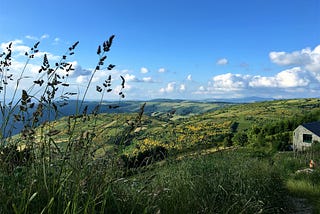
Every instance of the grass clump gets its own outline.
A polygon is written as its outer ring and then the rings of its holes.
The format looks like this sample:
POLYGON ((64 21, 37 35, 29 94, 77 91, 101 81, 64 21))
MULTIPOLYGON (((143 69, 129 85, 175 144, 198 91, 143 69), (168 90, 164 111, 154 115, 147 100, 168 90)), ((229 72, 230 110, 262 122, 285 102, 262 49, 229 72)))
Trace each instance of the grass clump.
POLYGON ((246 151, 235 150, 231 151, 195 157, 188 157, 181 160, 167 159, 161 166, 155 165, 145 171, 132 176, 122 178, 117 181, 117 185, 113 187, 114 193, 121 196, 118 201, 120 209, 125 213, 140 213, 144 212, 149 213, 259 213, 281 213, 288 209, 289 205, 286 199, 286 191, 281 176, 277 170, 271 166, 269 160, 251 157, 250 152, 246 151))
MULTIPOLYGON (((112 92, 110 75, 101 86, 96 86, 96 90, 101 96, 100 103, 89 113, 88 107, 84 105, 87 93, 92 84, 92 80, 96 72, 101 69, 112 70, 115 66, 111 64, 104 66, 107 57, 106 55, 110 50, 114 37, 112 36, 99 46, 97 52, 99 59, 83 95, 68 90, 69 85, 68 78, 70 71, 74 70, 72 63, 68 62, 68 57, 72 55, 79 42, 74 42, 57 63, 50 63, 46 54, 44 54, 42 63, 37 76, 32 85, 17 91, 22 87, 21 83, 29 63, 39 51, 39 41, 25 55, 27 59, 23 70, 16 76, 11 70, 13 51, 12 43, 9 44, 5 52, 1 53, 0 74, 0 93, 2 98, 0 102, 1 125, 0 134, 0 175, 1 179, 0 188, 0 213, 70 213, 79 212, 92 213, 92 211, 104 213, 104 204, 106 200, 106 185, 114 179, 115 169, 115 162, 112 156, 105 154, 101 157, 95 157, 95 152, 104 145, 93 145, 93 140, 96 136, 96 119, 105 94, 112 92), (68 104, 69 99, 76 95, 82 97, 77 103, 73 115, 69 115, 65 141, 60 143, 58 136, 61 131, 56 128, 51 120, 57 119, 60 113, 60 108, 68 104), (88 120, 93 120, 91 130, 85 130, 82 124, 88 120), (22 124, 22 131, 17 135, 13 136, 16 124, 22 124), (9 84, 15 85, 12 97, 8 97, 9 84)), ((125 81, 122 76, 121 90, 124 87, 125 81)), ((124 98, 124 94, 120 90, 119 94, 120 98, 124 98)), ((117 108, 117 106, 110 106, 110 108, 117 108)), ((110 152, 116 154, 115 150, 110 152)))

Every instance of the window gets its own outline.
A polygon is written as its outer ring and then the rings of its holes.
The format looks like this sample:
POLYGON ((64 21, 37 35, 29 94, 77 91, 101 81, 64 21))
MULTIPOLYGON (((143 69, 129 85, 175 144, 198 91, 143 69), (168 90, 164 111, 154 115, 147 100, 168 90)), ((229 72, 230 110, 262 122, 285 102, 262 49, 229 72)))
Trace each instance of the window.
POLYGON ((303 142, 306 143, 312 143, 312 135, 310 134, 303 134, 303 142))

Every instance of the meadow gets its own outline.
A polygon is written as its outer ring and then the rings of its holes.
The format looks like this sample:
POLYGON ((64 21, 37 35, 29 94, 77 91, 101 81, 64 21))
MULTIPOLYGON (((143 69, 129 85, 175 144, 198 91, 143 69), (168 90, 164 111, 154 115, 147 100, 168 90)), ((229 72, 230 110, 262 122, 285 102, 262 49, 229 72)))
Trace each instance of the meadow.
MULTIPOLYGON (((90 107, 86 101, 86 95, 96 70, 100 69, 104 64, 114 37, 112 36, 96 49, 99 60, 83 96, 75 101, 70 102, 74 92, 67 92, 68 84, 58 71, 74 69, 66 60, 76 47, 77 43, 73 44, 59 62, 52 67, 45 55, 41 69, 45 74, 35 81, 33 87, 39 87, 42 95, 38 97, 32 94, 28 88, 14 94, 15 98, 6 98, 6 84, 1 85, 0 92, 3 97, 1 103, 0 188, 0 213, 291 213, 302 208, 295 205, 297 200, 304 199, 304 204, 316 213, 320 211, 320 196, 319 167, 311 173, 295 173, 308 167, 307 163, 312 155, 316 162, 320 161, 319 145, 315 144, 312 150, 299 154, 288 150, 292 141, 292 132, 299 124, 320 119, 320 99, 310 99, 277 100, 245 104, 157 100, 141 103, 136 107, 134 113, 122 110, 119 104, 126 95, 119 91, 120 102, 106 104, 103 97, 111 92, 111 76, 100 86, 96 86, 96 92, 101 94, 101 100, 90 107), (61 117, 61 109, 72 102, 76 103, 74 113, 61 117), (21 131, 17 134, 13 131, 15 122, 23 125, 21 131), (65 88, 62 97, 57 95, 61 88, 65 88), (101 112, 105 106, 110 112, 101 112)), ((10 72, 11 51, 9 45, 8 52, 1 55, 1 68, 2 82, 11 81, 10 72)), ((26 65, 32 58, 32 53, 28 53, 26 65)), ((125 88, 125 80, 122 76, 121 88, 125 88)), ((115 65, 109 64, 106 69, 111 71, 115 65)), ((31 51, 36 52, 38 46, 37 42, 31 51)))

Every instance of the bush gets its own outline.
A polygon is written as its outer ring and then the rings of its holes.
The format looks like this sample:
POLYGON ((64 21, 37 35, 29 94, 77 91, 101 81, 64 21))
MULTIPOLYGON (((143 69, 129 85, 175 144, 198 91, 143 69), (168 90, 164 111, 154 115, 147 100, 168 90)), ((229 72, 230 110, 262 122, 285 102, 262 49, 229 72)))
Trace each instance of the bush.
POLYGON ((132 156, 126 155, 121 155, 121 158, 124 163, 124 167, 131 168, 135 168, 148 165, 156 161, 158 161, 162 160, 166 158, 168 152, 167 149, 162 146, 156 146, 144 151, 139 151, 137 155, 132 156))

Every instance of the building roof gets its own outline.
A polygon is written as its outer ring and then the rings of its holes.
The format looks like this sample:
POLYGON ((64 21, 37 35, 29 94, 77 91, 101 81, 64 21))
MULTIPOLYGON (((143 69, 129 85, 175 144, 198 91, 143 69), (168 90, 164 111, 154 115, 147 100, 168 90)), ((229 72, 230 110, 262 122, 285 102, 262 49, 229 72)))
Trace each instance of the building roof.
POLYGON ((318 122, 314 122, 302 124, 302 126, 315 134, 319 136, 320 136, 320 121, 316 121, 318 122))

